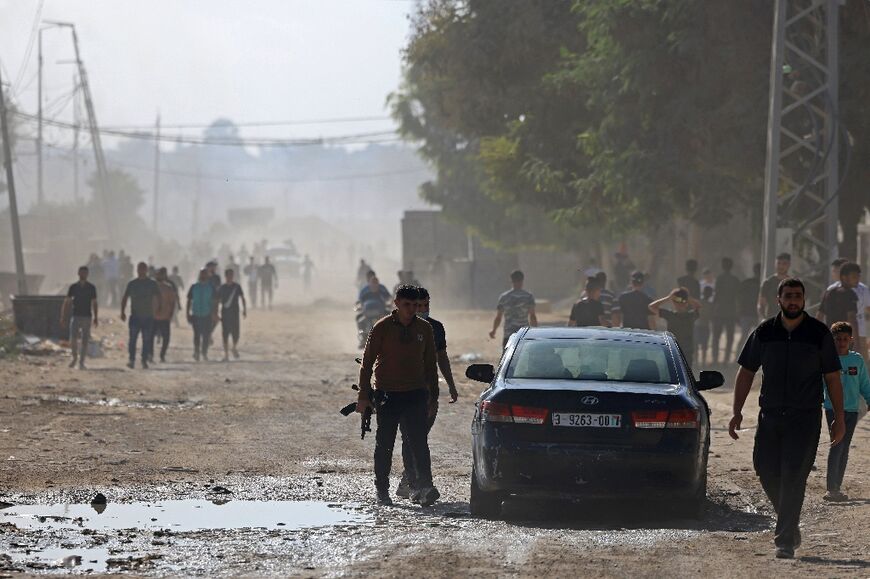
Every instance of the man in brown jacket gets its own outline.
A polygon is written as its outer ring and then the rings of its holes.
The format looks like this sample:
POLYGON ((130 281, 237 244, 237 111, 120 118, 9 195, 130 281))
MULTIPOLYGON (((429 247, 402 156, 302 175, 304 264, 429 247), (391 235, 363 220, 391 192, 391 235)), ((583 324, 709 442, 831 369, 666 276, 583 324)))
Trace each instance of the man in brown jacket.
POLYGON ((411 497, 414 502, 426 506, 433 504, 441 495, 432 484, 431 464, 428 442, 428 417, 436 411, 438 394, 436 358, 432 325, 416 316, 418 292, 415 286, 403 285, 397 288, 394 304, 396 309, 373 326, 366 343, 360 374, 360 390, 357 411, 362 413, 370 406, 371 380, 374 373, 377 421, 376 440, 374 456, 375 482, 378 504, 391 505, 389 477, 396 435, 400 424, 407 439, 414 461, 418 478, 417 487, 411 497))

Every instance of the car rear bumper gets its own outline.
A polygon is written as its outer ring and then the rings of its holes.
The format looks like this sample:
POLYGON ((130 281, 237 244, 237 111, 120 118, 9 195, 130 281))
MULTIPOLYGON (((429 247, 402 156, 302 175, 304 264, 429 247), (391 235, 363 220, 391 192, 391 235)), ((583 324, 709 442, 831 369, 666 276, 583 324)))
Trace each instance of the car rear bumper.
POLYGON ((481 446, 475 449, 474 457, 479 487, 484 491, 535 496, 590 498, 634 497, 639 498, 684 498, 694 494, 702 480, 706 463, 699 449, 692 452, 679 451, 637 450, 617 448, 606 449, 560 443, 503 443, 497 447, 481 446))

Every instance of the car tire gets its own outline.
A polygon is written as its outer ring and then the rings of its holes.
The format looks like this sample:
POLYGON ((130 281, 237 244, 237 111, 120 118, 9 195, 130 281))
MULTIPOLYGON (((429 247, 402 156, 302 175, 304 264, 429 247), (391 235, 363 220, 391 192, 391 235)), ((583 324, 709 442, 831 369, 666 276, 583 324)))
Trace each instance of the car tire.
POLYGON ((501 506, 504 498, 502 494, 497 492, 488 492, 481 489, 478 484, 477 477, 476 468, 473 468, 471 476, 470 503, 470 509, 472 516, 483 518, 498 518, 501 513, 501 506))
POLYGON ((707 489, 707 481, 706 464, 705 466, 704 473, 700 482, 694 493, 686 498, 685 501, 678 505, 676 510, 679 516, 698 520, 702 519, 706 511, 707 501, 706 493, 707 489))

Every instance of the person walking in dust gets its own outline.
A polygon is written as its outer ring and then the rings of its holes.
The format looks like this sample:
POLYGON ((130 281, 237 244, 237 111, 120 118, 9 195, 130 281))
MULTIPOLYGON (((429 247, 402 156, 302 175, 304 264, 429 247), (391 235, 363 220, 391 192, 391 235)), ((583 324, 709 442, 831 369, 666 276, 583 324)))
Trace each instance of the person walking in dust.
POLYGON ((263 265, 258 269, 258 278, 261 288, 261 307, 264 308, 272 309, 273 293, 273 289, 277 289, 278 285, 278 279, 277 272, 274 266, 270 261, 268 256, 265 256, 263 265))
POLYGON ((96 328, 98 324, 98 304, 96 287, 88 281, 89 270, 87 266, 81 266, 78 271, 79 281, 70 286, 63 304, 60 324, 63 329, 69 324, 72 359, 68 367, 73 368, 77 362, 81 370, 85 370, 85 362, 90 336, 91 325, 96 328), (78 349, 78 341, 81 336, 81 350, 78 349), (70 306, 73 310, 70 317, 70 306))
POLYGON ((524 275, 522 271, 516 270, 509 275, 513 287, 499 296, 496 316, 494 320, 492 329, 489 333, 490 338, 494 339, 499 326, 504 320, 503 348, 506 345, 511 335, 527 325, 533 327, 538 325, 535 309, 535 301, 534 296, 523 288, 524 282, 524 275))
POLYGON ((153 344, 152 335, 154 324, 154 315, 160 305, 160 292, 156 281, 148 277, 148 263, 140 262, 137 266, 137 277, 129 281, 127 285, 121 301, 121 320, 126 322, 127 318, 125 311, 128 299, 131 303, 131 312, 129 320, 129 333, 128 348, 129 358, 127 366, 132 369, 134 368, 138 336, 142 334, 142 368, 147 369, 151 354, 150 348, 153 344))
POLYGON ((258 278, 258 273, 259 267, 256 263, 254 256, 249 257, 249 263, 245 266, 244 271, 247 280, 247 284, 249 289, 248 294, 250 297, 252 304, 252 308, 257 308, 258 278))
POLYGON ((237 349, 240 333, 240 315, 239 300, 242 304, 241 316, 246 317, 247 306, 241 285, 235 282, 235 271, 228 268, 225 272, 225 283, 218 289, 218 299, 221 310, 220 317, 222 329, 222 336, 224 353, 223 361, 229 361, 229 338, 232 337, 232 351, 234 358, 239 359, 239 354, 237 349))
POLYGON ((186 314, 188 321, 193 328, 194 358, 197 362, 201 358, 206 361, 212 331, 217 318, 217 293, 213 285, 210 281, 210 275, 207 268, 200 270, 198 282, 190 286, 187 296, 186 314))

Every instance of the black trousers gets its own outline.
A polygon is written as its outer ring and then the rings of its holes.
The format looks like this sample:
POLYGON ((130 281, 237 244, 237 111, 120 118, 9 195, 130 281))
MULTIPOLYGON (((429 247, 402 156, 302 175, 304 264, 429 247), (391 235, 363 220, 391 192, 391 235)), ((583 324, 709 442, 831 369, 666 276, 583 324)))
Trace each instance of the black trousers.
POLYGON ((724 330, 726 337, 725 351, 722 357, 722 361, 728 363, 733 355, 733 347, 737 322, 737 318, 721 318, 713 317, 712 322, 712 355, 714 364, 719 361, 719 348, 721 336, 724 330))
POLYGON ((376 447, 374 452, 375 480, 376 488, 380 491, 388 491, 395 440, 400 424, 407 439, 414 465, 418 486, 423 487, 432 486, 431 462, 427 439, 428 429, 427 411, 428 393, 425 388, 404 392, 379 392, 380 401, 377 411, 376 447))
MULTIPOLYGON (((827 464, 826 486, 828 491, 836 492, 840 490, 847 465, 849 453, 849 450, 858 419, 858 412, 846 412, 845 413, 845 421, 846 433, 844 439, 837 445, 830 448, 827 464)), ((829 430, 834 418, 834 414, 832 410, 825 410, 827 424, 829 430)))
MULTIPOLYGON (((154 320, 154 329, 153 336, 160 336, 161 340, 161 347, 160 356, 161 360, 164 359, 169 346, 171 333, 171 320, 154 320)), ((151 351, 153 357, 153 345, 151 351)))
POLYGON ((761 409, 758 420, 753 457, 755 470, 766 493, 777 513, 775 547, 794 548, 808 477, 814 461, 821 431, 821 413, 819 409, 780 409, 761 409))
MULTIPOLYGON (((400 423, 400 429, 402 436, 402 453, 403 465, 402 482, 407 483, 413 489, 420 488, 419 479, 416 469, 409 441, 404 429, 400 423)), ((432 416, 427 418, 427 447, 428 445, 428 434, 431 430, 435 422, 437 415, 437 410, 432 416)))

